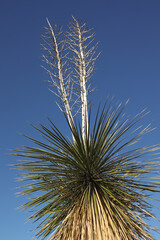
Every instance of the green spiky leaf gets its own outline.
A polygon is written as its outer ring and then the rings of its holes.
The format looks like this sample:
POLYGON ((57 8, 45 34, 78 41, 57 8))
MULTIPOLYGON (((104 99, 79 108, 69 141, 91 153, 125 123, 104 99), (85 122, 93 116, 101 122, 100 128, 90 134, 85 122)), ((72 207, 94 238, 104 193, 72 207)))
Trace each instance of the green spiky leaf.
POLYGON ((112 108, 106 105, 101 112, 98 109, 93 126, 89 121, 89 129, 84 140, 82 139, 81 130, 77 125, 69 126, 74 137, 74 141, 67 139, 56 127, 50 119, 50 129, 40 124, 39 128, 35 127, 45 138, 46 142, 41 142, 33 138, 27 137, 38 147, 26 147, 17 151, 16 155, 25 157, 27 158, 16 165, 22 172, 22 181, 28 181, 21 193, 24 195, 32 194, 32 199, 23 205, 24 209, 35 208, 35 213, 31 216, 30 220, 41 221, 38 227, 39 229, 37 236, 43 239, 48 236, 52 239, 61 240, 98 240, 103 239, 128 240, 145 239, 154 240, 149 231, 150 227, 144 220, 149 217, 154 217, 151 211, 152 206, 148 202, 151 192, 159 192, 159 184, 158 175, 153 176, 159 168, 158 162, 153 160, 149 161, 145 160, 145 156, 152 155, 159 151, 159 146, 152 146, 136 147, 136 144, 143 135, 150 131, 150 125, 142 129, 135 129, 135 125, 141 120, 145 113, 138 114, 135 118, 130 121, 123 116, 124 106, 119 105, 112 108))

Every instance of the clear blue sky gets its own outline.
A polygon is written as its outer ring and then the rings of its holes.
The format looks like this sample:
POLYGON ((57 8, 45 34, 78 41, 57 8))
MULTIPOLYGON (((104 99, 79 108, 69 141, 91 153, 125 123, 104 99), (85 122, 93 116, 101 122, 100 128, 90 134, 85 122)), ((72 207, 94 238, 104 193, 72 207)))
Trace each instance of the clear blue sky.
MULTIPOLYGON (((30 0, 26 1, 22 0, 1 0, 0 13, 0 106, 0 184, 1 188, 0 203, 0 239, 7 240, 11 239, 20 240, 26 240, 35 239, 33 233, 29 231, 34 228, 33 224, 29 223, 25 223, 29 214, 24 211, 17 211, 16 208, 24 202, 22 197, 16 197, 16 192, 15 188, 18 184, 15 180, 17 171, 10 169, 8 165, 16 161, 15 157, 9 155, 9 149, 14 149, 26 144, 30 144, 18 133, 24 133, 38 138, 37 132, 33 132, 28 122, 35 124, 39 122, 47 124, 46 117, 49 116, 58 127, 63 128, 65 133, 63 116, 55 104, 56 97, 47 90, 48 85, 46 81, 48 77, 41 67, 40 35, 44 33, 43 26, 46 26, 46 18, 59 24, 64 25, 71 19, 71 15, 86 20, 90 27, 94 27, 97 41, 100 41, 99 48, 102 53, 97 62, 95 74, 93 78, 94 84, 97 89, 92 98, 95 103, 101 99, 105 99, 107 95, 114 96, 116 99, 125 102, 129 97, 130 103, 125 111, 132 116, 146 107, 152 112, 147 117, 147 121, 153 121, 153 126, 158 128, 146 138, 146 143, 151 144, 160 143, 160 0, 154 0, 55 0, 30 0)), ((160 217, 160 211, 158 208, 156 216, 160 217)), ((159 239, 158 235, 155 235, 157 240, 159 239)), ((157 221, 157 226, 160 225, 157 221)))

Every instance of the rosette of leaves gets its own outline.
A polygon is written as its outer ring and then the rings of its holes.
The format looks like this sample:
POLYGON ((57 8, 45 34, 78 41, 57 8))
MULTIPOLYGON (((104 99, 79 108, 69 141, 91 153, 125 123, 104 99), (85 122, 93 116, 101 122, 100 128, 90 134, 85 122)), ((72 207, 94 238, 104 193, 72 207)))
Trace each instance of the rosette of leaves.
POLYGON ((89 126, 84 140, 83 140, 80 124, 72 125, 68 124, 74 137, 74 141, 65 137, 59 129, 58 130, 50 119, 50 129, 40 124, 39 128, 33 127, 40 132, 44 138, 44 142, 28 137, 38 147, 26 147, 16 152, 16 155, 25 157, 25 159, 16 165, 22 172, 22 176, 21 180, 28 183, 21 192, 22 195, 32 195, 31 200, 22 206, 26 209, 36 210, 30 219, 38 222, 38 231, 36 235, 42 239, 47 238, 55 240, 123 240, 154 239, 150 232, 151 227, 146 222, 147 217, 154 217, 151 211, 152 207, 149 202, 150 200, 150 193, 159 192, 159 185, 157 171, 157 160, 153 160, 155 157, 149 161, 147 155, 155 154, 159 147, 155 146, 136 147, 138 142, 143 135, 150 131, 150 125, 144 128, 134 128, 145 114, 144 112, 140 113, 133 120, 128 120, 123 114, 124 106, 119 105, 114 107, 107 103, 102 110, 98 109, 94 122, 91 122, 91 114, 89 114, 89 126))

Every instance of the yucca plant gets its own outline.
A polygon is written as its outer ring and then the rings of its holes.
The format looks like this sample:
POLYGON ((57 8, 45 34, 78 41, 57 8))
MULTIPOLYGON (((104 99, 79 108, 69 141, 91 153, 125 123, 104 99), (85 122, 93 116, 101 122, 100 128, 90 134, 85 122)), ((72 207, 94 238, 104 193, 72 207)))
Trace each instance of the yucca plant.
POLYGON ((159 146, 150 146, 138 147, 138 143, 142 136, 150 131, 150 125, 144 128, 137 128, 136 125, 144 116, 146 112, 141 112, 134 119, 130 120, 125 117, 123 113, 125 105, 115 105, 108 100, 102 110, 98 108, 96 116, 92 119, 91 109, 89 115, 86 103, 87 98, 85 90, 88 77, 86 74, 88 66, 90 67, 90 73, 94 64, 93 55, 93 51, 90 60, 91 65, 87 65, 85 56, 90 56, 86 52, 87 47, 85 47, 84 42, 88 39, 84 25, 75 20, 69 35, 70 42, 69 47, 74 53, 73 57, 76 67, 76 76, 79 82, 79 91, 82 103, 82 125, 73 117, 65 89, 68 83, 64 85, 62 74, 63 59, 62 54, 63 47, 58 55, 58 45, 56 41, 56 34, 49 22, 49 36, 47 44, 53 51, 46 49, 53 61, 46 60, 50 67, 58 67, 58 73, 53 73, 49 71, 52 80, 53 74, 58 80, 54 81, 52 85, 57 86, 62 104, 64 103, 63 111, 72 135, 71 139, 64 136, 62 130, 57 129, 54 123, 49 119, 50 124, 49 128, 42 125, 33 128, 39 131, 44 138, 44 142, 38 140, 27 136, 38 147, 24 147, 23 149, 16 151, 16 155, 26 158, 16 165, 22 172, 22 181, 28 181, 21 193, 23 195, 32 195, 31 200, 22 206, 26 209, 35 209, 34 214, 30 218, 30 220, 38 221, 38 231, 36 235, 42 239, 49 237, 50 240, 136 240, 141 239, 154 240, 150 232, 151 227, 146 223, 145 219, 153 217, 152 211, 152 205, 148 202, 151 198, 150 194, 154 192, 159 192, 158 171, 158 165, 155 154, 159 150, 159 146), (73 46, 79 47, 79 53, 73 46), (85 41, 83 42, 83 34, 85 34, 85 41), (74 42, 77 37, 78 41, 74 42))

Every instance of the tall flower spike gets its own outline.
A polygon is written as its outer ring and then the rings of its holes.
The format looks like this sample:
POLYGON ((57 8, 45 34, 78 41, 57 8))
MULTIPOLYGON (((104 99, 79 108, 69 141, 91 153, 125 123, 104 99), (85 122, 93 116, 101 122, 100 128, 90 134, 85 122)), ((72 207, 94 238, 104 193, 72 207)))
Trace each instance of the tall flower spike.
POLYGON ((52 27, 48 19, 47 18, 47 22, 49 27, 47 30, 47 35, 43 36, 42 37, 44 42, 43 46, 42 44, 44 50, 48 52, 48 56, 43 55, 43 58, 49 67, 49 69, 46 69, 49 74, 51 78, 51 84, 55 87, 57 88, 57 93, 54 93, 60 98, 61 104, 61 108, 63 112, 65 112, 68 118, 70 125, 74 122, 70 106, 69 98, 69 94, 67 92, 67 88, 69 88, 69 74, 66 73, 69 71, 66 60, 65 62, 66 54, 64 54, 65 42, 63 39, 59 39, 62 33, 60 29, 57 33, 56 30, 56 25, 53 29, 52 27))
POLYGON ((73 16, 73 20, 69 26, 69 30, 64 38, 61 30, 57 31, 55 26, 53 28, 47 18, 49 28, 46 35, 42 37, 44 41, 43 48, 47 53, 47 55, 43 55, 43 59, 49 68, 45 68, 49 74, 51 78, 51 85, 57 88, 57 92, 53 91, 60 99, 61 104, 60 109, 67 115, 70 125, 74 124, 74 116, 81 111, 82 123, 82 135, 84 139, 88 129, 88 105, 87 96, 93 89, 90 88, 89 80, 91 79, 92 72, 93 72, 96 60, 99 55, 95 56, 97 44, 93 45, 94 35, 89 28, 87 30, 87 23, 83 23, 76 20, 73 16))
POLYGON ((97 59, 98 55, 95 56, 97 47, 97 44, 93 45, 94 37, 95 33, 92 33, 92 30, 87 28, 87 23, 83 23, 82 21, 78 21, 73 17, 72 16, 73 20, 69 26, 69 31, 67 34, 68 41, 67 41, 69 49, 72 53, 71 62, 73 66, 74 70, 74 76, 78 81, 78 93, 80 97, 81 101, 82 117, 82 135, 84 139, 86 134, 88 130, 88 106, 87 97, 90 90, 88 82, 90 80, 92 73, 94 69, 96 59, 97 59))

